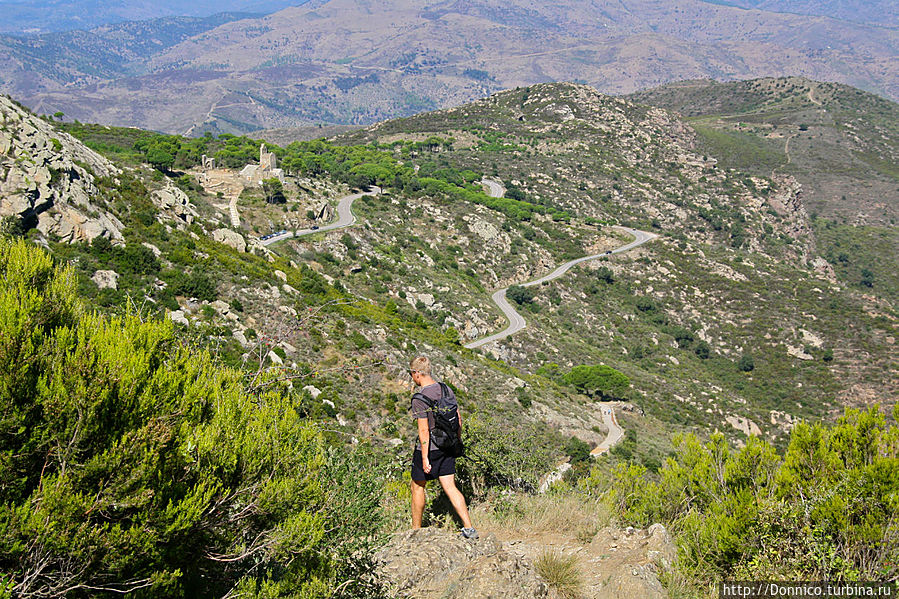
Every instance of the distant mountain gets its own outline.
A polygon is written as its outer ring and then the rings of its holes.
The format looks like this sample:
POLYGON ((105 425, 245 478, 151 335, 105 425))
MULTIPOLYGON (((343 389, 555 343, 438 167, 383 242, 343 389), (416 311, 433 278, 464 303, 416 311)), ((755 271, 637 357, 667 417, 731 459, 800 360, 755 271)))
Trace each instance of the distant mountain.
POLYGON ((166 0, 151 2, 144 0, 138 2, 121 0, 18 0, 0 2, 4 17, 0 24, 0 32, 33 34, 81 29, 92 29, 99 26, 137 20, 149 20, 163 17, 180 16, 203 17, 223 12, 234 12, 271 13, 290 6, 300 6, 308 0, 198 0, 188 3, 166 0))
POLYGON ((78 30, 29 36, 0 35, 0 46, 8 55, 9 81, 13 87, 24 89, 41 89, 47 85, 61 84, 68 85, 82 83, 88 80, 109 79, 145 74, 143 63, 145 57, 154 55, 191 37, 232 21, 262 16, 255 13, 220 13, 209 17, 168 17, 144 21, 132 21, 99 27, 89 31, 78 30))
POLYGON ((832 17, 845 20, 893 28, 899 27, 899 13, 896 2, 892 0, 708 0, 713 3, 768 11, 832 17))
POLYGON ((260 18, 234 21, 144 54, 121 74, 100 72, 86 51, 81 69, 53 75, 54 63, 41 63, 42 52, 25 56, 14 47, 0 48, 0 88, 17 96, 41 113, 60 111, 80 120, 139 126, 194 135, 204 131, 241 133, 262 129, 326 123, 359 125, 459 104, 504 89, 550 81, 583 81, 606 93, 627 93, 679 80, 702 78, 725 80, 791 75, 845 83, 892 98, 899 98, 899 31, 836 19, 739 8, 692 0, 673 4, 659 0, 640 0, 611 4, 562 0, 551 5, 531 0, 439 0, 422 3, 409 0, 320 0, 260 18))

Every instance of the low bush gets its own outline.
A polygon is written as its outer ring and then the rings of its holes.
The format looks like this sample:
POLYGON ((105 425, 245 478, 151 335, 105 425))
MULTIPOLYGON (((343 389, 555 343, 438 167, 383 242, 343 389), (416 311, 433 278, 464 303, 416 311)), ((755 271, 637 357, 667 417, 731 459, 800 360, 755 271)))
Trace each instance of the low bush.
POLYGON ((834 426, 801 423, 793 429, 787 450, 782 456, 767 442, 752 436, 741 450, 730 450, 723 435, 716 434, 705 444, 692 435, 676 439, 676 454, 667 460, 656 477, 650 477, 641 465, 621 465, 615 472, 610 497, 622 519, 639 527, 661 521, 676 531, 681 549, 679 567, 702 587, 721 579, 850 580, 893 580, 899 573, 899 530, 897 526, 899 483, 899 427, 886 425, 884 416, 876 407, 865 411, 848 410, 834 426))
POLYGON ((88 312, 76 297, 73 270, 54 266, 48 254, 28 243, 0 242, 0 439, 0 597, 112 597, 127 593, 137 597, 217 597, 234 594, 252 597, 333 597, 333 588, 343 588, 346 596, 369 596, 371 585, 360 583, 380 521, 380 478, 362 454, 331 449, 319 429, 301 417, 288 390, 275 384, 256 396, 243 392, 241 372, 217 366, 208 353, 189 350, 176 338, 169 320, 143 322, 136 314, 111 319, 88 312))

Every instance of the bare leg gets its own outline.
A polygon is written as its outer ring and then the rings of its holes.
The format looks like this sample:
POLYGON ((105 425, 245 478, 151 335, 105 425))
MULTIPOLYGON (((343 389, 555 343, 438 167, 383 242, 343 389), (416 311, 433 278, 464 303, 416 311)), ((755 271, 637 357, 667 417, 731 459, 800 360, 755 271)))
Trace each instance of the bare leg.
POLYGON ((471 529, 472 525, 464 496, 462 494, 455 485, 454 475, 451 474, 438 477, 444 491, 450 500, 453 506, 463 523, 464 527, 471 529))
POLYGON ((411 483, 411 491, 412 529, 418 529, 422 527, 422 518, 426 500, 425 487, 427 481, 417 481, 413 480, 411 483))

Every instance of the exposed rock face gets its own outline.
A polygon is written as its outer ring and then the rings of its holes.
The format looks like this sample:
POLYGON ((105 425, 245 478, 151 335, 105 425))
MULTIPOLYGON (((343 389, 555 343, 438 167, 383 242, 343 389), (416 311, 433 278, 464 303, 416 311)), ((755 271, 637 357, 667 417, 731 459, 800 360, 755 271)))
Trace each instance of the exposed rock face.
POLYGON ((245 252, 247 247, 246 240, 238 233, 229 229, 220 228, 211 233, 214 240, 234 248, 239 252, 245 252))
POLYGON ((95 183, 95 176, 115 176, 119 171, 115 166, 68 134, 55 130, 52 125, 24 110, 5 97, 0 97, 0 217, 19 217, 28 228, 35 227, 46 236, 55 236, 65 242, 89 241, 101 235, 116 241, 122 241, 122 223, 91 201, 100 193, 95 183))
POLYGON ((378 573, 399 596, 420 599, 485 599, 499 597, 506 599, 544 598, 549 596, 548 586, 537 577, 529 560, 504 550, 494 535, 478 540, 464 540, 458 535, 434 529, 418 529, 397 534, 378 554, 378 573))
POLYGON ((97 270, 91 278, 91 279, 101 289, 108 288, 117 289, 117 280, 120 275, 116 272, 112 270, 97 270))
POLYGON ((761 431, 758 425, 754 422, 746 418, 735 415, 727 415, 724 420, 734 428, 742 432, 748 436, 761 436, 761 431))
POLYGON ((179 188, 167 181, 167 187, 152 192, 151 197, 155 204, 160 210, 157 218, 160 222, 171 221, 175 221, 175 225, 191 224, 198 215, 188 196, 179 188))

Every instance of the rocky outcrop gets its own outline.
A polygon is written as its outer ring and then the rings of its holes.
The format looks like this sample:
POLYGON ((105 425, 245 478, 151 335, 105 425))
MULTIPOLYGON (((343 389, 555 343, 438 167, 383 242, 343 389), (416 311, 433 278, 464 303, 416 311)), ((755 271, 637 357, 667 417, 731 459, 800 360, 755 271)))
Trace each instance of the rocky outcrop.
POLYGON ((58 131, 49 123, 25 110, 6 97, 0 97, 0 217, 19 218, 26 228, 36 228, 46 237, 54 237, 66 242, 89 241, 100 236, 121 242, 123 225, 112 215, 104 211, 95 201, 99 193, 95 177, 115 176, 119 171, 115 166, 68 134, 58 131))
POLYGON ((157 217, 160 222, 173 221, 176 226, 181 226, 192 223, 198 215, 197 211, 191 203, 189 198, 186 193, 167 180, 167 186, 161 189, 152 192, 151 197, 154 203, 159 209, 157 217))
POLYGON ((600 530, 588 545, 551 534, 522 539, 505 539, 502 543, 491 533, 476 541, 464 540, 457 534, 437 529, 411 530, 396 534, 376 556, 376 574, 395 596, 422 599, 450 598, 483 599, 499 597, 505 599, 546 598, 559 596, 540 576, 534 564, 548 551, 576 556, 581 582, 578 596, 587 599, 664 599, 669 596, 657 577, 660 573, 671 568, 676 558, 676 548, 664 526, 654 524, 646 529, 608 527, 600 530))
POLYGON ((236 232, 229 229, 221 228, 213 231, 212 236, 215 241, 222 243, 231 247, 242 253, 246 251, 247 247, 247 243, 243 236, 236 232))
POLYGON ((528 558, 505 551, 493 534, 479 540, 464 540, 459 535, 434 529, 418 529, 397 534, 378 554, 378 574, 397 596, 421 599, 485 599, 495 597, 510 599, 544 598, 550 596, 548 587, 536 574, 528 558))
POLYGON ((101 289, 108 288, 117 289, 117 280, 120 275, 116 272, 112 270, 97 270, 90 279, 101 289))

